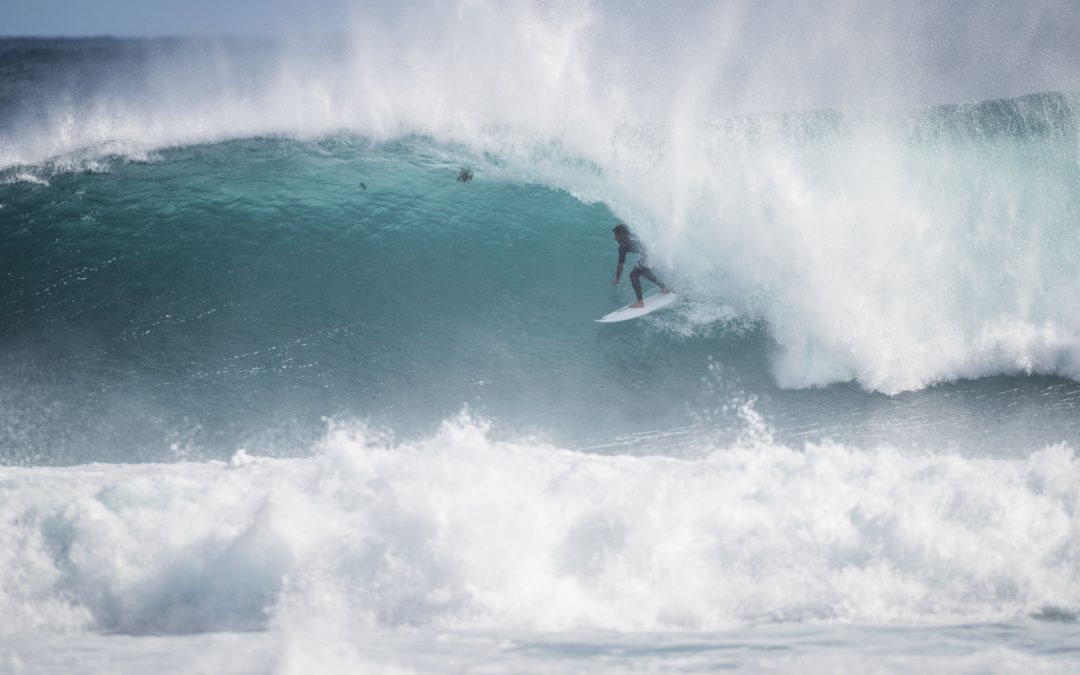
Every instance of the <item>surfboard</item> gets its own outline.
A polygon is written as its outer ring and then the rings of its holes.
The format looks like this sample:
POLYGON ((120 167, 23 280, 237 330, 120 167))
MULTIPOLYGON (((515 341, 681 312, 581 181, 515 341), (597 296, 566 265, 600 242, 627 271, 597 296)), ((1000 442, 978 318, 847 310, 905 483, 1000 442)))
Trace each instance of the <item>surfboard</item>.
POLYGON ((672 292, 667 294, 657 293, 644 298, 644 307, 638 308, 630 308, 631 303, 596 320, 600 323, 611 323, 624 321, 640 317, 668 306, 674 302, 678 297, 676 293, 672 292))

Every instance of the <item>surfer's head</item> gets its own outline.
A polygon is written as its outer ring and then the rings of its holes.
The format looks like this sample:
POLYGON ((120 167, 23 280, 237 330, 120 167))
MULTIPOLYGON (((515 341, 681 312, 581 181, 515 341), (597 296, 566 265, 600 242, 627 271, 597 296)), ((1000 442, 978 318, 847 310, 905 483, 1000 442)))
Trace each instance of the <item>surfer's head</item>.
POLYGON ((629 236, 630 232, 628 227, 625 224, 621 223, 612 229, 616 240, 621 241, 629 236))

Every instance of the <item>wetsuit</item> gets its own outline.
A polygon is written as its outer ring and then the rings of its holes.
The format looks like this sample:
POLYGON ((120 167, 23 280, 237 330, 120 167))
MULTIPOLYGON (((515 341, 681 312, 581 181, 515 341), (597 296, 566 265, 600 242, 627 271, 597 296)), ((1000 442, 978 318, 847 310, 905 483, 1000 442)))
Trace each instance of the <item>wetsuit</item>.
POLYGON ((635 235, 631 234, 620 243, 618 263, 621 265, 625 263, 627 253, 633 253, 639 256, 637 262, 630 274, 631 283, 638 301, 643 300, 643 295, 640 277, 644 277, 656 285, 663 287, 663 285, 647 265, 647 257, 645 249, 635 235))

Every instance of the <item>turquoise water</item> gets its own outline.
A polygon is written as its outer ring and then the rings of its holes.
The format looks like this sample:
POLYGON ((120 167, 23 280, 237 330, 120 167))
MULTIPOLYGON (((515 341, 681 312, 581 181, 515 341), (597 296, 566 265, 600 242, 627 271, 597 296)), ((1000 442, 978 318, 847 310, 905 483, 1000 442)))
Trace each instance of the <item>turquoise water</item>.
MULTIPOLYGON (((684 402, 702 395, 694 374, 706 368, 706 342, 632 327, 599 330, 592 320, 627 298, 628 289, 612 289, 611 210, 538 185, 487 181, 457 182, 458 158, 412 142, 380 147, 348 138, 308 144, 275 140, 241 141, 165 152, 152 163, 109 160, 107 172, 55 176, 48 186, 22 182, 7 187, 5 208, 18 214, 4 250, 13 290, 5 299, 9 362, 22 381, 7 386, 37 396, 31 405, 51 408, 69 424, 85 425, 81 440, 95 447, 71 447, 34 422, 26 433, 36 446, 8 445, 12 460, 30 448, 42 461, 176 459, 164 441, 195 426, 189 440, 196 458, 221 456, 268 433, 322 433, 324 416, 368 419, 406 434, 427 433, 465 407, 517 430, 557 433, 569 441, 655 427, 631 421, 645 410, 685 424, 684 402), (689 345, 694 354, 664 348, 673 342, 689 345)), ((271 443, 276 453, 297 454, 291 439, 271 443)))
MULTIPOLYGON (((682 305, 641 322, 599 327, 592 320, 633 298, 628 285, 610 287, 616 253, 609 229, 620 220, 605 203, 584 203, 563 189, 519 180, 495 160, 415 138, 379 145, 351 135, 318 140, 256 139, 161 150, 143 161, 104 156, 87 172, 8 168, 3 200, 5 213, 4 392, 8 417, 1 448, 9 464, 228 458, 237 448, 257 445, 265 455, 302 456, 325 429, 325 418, 365 420, 409 438, 431 433, 441 421, 466 410, 495 423, 495 433, 507 436, 539 435, 567 447, 684 453, 700 439, 732 441, 743 427, 739 406, 751 397, 779 439, 936 444, 1006 456, 1075 437, 1078 387, 1066 379, 1014 376, 1017 366, 990 365, 992 377, 883 396, 857 380, 820 389, 785 388, 775 374, 786 360, 767 317, 782 307, 738 309, 745 297, 718 295, 694 267, 665 269, 674 284, 688 287, 682 305), (465 184, 455 178, 463 165, 476 165, 477 178, 465 184)), ((1072 343, 1058 345, 1050 370, 1070 375, 1072 343)), ((868 357, 873 369, 890 369, 888 351, 868 357)), ((959 355, 980 368, 983 355, 959 355)), ((991 269, 982 284, 1003 283, 991 269)), ((852 354, 875 347, 872 342, 851 347, 852 354)), ((758 286, 750 293, 766 296, 777 291, 758 286)))
POLYGON ((473 671, 794 669, 811 670, 1067 670, 1076 649, 1080 313, 1076 312, 1080 154, 1075 95, 1062 92, 938 107, 633 117, 595 105, 573 77, 547 79, 549 63, 532 64, 535 93, 506 78, 492 103, 452 66, 445 87, 425 69, 408 70, 387 89, 362 58, 326 72, 328 55, 253 42, 0 40, 0 541, 0 669, 205 668, 224 672, 381 669, 473 671), (648 246, 655 269, 681 293, 678 305, 638 321, 602 327, 593 320, 633 299, 627 281, 613 287, 616 223, 627 222, 648 246))

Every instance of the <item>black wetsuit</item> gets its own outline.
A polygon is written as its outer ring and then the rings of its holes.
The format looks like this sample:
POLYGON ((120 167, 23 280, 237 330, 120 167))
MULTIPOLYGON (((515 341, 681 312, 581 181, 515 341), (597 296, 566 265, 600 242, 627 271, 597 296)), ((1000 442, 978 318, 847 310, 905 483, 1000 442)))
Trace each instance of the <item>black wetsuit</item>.
POLYGON ((631 284, 639 301, 643 300, 643 295, 640 277, 644 277, 656 285, 664 287, 647 264, 647 255, 644 247, 634 234, 630 234, 620 243, 618 263, 621 265, 625 263, 627 253, 633 253, 639 256, 637 262, 630 274, 631 284))

